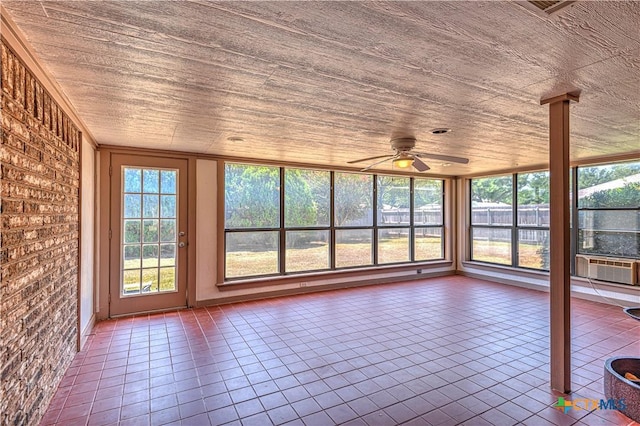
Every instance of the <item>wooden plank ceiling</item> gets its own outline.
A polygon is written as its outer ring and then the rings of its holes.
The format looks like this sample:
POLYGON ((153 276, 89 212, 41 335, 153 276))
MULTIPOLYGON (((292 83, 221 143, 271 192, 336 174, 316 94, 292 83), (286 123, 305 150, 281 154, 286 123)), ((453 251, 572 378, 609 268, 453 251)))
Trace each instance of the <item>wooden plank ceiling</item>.
POLYGON ((546 18, 514 2, 316 2, 23 1, 3 0, 3 5, 59 84, 99 143, 344 167, 349 160, 390 153, 389 139, 393 135, 415 135, 418 150, 470 158, 470 164, 445 166, 436 161, 427 161, 435 175, 467 175, 548 163, 548 109, 538 103, 543 96, 581 89, 580 103, 572 106, 572 160, 640 152, 640 2, 578 2, 546 18), (437 137, 430 130, 441 126, 454 131, 437 137))

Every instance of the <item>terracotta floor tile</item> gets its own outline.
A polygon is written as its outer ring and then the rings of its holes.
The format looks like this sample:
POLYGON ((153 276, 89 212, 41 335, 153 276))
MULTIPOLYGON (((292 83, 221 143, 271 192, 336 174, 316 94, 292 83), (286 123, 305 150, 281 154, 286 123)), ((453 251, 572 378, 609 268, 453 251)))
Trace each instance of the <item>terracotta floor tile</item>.
MULTIPOLYGON (((548 294, 462 277, 443 278, 343 290, 109 320, 98 323, 63 378, 43 420, 42 425, 99 424, 157 424, 182 422, 186 424, 258 424, 325 425, 339 423, 356 425, 425 424, 557 424, 626 424, 629 420, 618 412, 560 412, 552 407, 560 394, 549 390, 548 294)), ((635 354, 638 345, 637 324, 617 307, 576 299, 572 300, 572 356, 574 397, 601 398, 603 359, 627 351, 635 354)))
POLYGON ((57 421, 61 424, 67 424, 70 420, 80 418, 87 420, 91 409, 92 403, 84 403, 86 404, 77 405, 63 409, 60 413, 57 421))
POLYGON ((207 411, 204 401, 201 399, 178 405, 178 410, 179 408, 181 418, 184 419, 195 416, 199 414, 206 413, 207 411))
POLYGON ((149 414, 146 414, 139 416, 122 420, 120 421, 119 426, 150 426, 150 416, 149 414))
POLYGON ((435 409, 426 414, 421 417, 427 424, 435 426, 438 425, 443 425, 456 424, 455 420, 439 409, 435 409))
POLYGON ((109 410, 93 413, 89 416, 87 426, 104 426, 114 424, 118 422, 120 418, 120 407, 109 409, 109 410))

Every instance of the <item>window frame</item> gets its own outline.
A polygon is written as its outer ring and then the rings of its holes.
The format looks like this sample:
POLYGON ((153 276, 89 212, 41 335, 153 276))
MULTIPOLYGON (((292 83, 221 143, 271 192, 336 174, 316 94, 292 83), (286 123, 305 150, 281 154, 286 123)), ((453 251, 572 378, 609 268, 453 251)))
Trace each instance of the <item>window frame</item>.
POLYGON ((220 187, 224 193, 222 211, 224 211, 222 228, 223 270, 223 282, 236 282, 264 278, 285 277, 303 274, 320 274, 333 271, 343 271, 373 268, 381 266, 398 266, 424 263, 445 260, 446 222, 445 218, 448 210, 445 203, 446 178, 426 177, 403 174, 399 175, 380 173, 367 173, 348 170, 339 170, 294 166, 277 166, 264 164, 229 161, 222 161, 222 181, 220 187), (280 195, 279 224, 278 228, 229 228, 226 224, 226 167, 230 164, 262 167, 261 166, 278 168, 280 195), (330 189, 329 226, 301 226, 289 227, 285 226, 285 202, 286 196, 285 173, 288 169, 311 170, 329 172, 330 189), (227 272, 227 235, 232 233, 263 232, 267 231, 278 232, 278 272, 267 274, 246 275, 228 277, 227 272), (337 226, 335 222, 335 179, 336 173, 353 174, 363 174, 371 177, 372 183, 371 195, 372 224, 365 226, 337 226), (328 268, 286 272, 286 258, 287 254, 286 239, 287 231, 328 231, 329 239, 328 268), (409 223, 401 226, 382 226, 377 224, 378 204, 377 196, 378 192, 378 179, 382 176, 409 178, 409 223), (361 265, 336 267, 336 232, 345 230, 368 230, 371 234, 371 262, 361 265), (440 224, 414 226, 414 183, 415 179, 434 180, 440 182, 440 201, 441 211, 440 224), (407 261, 380 263, 378 258, 379 250, 379 231, 383 229, 399 229, 408 228, 409 252, 407 261), (415 260, 415 229, 437 228, 441 230, 440 256, 436 258, 415 260))
MULTIPOLYGON (((550 171, 548 169, 502 174, 477 176, 466 180, 466 200, 468 208, 467 214, 466 239, 468 249, 466 254, 468 261, 502 267, 510 267, 532 271, 548 272, 548 269, 534 268, 519 265, 520 243, 518 234, 519 230, 544 230, 549 232, 549 226, 543 227, 522 225, 518 225, 518 175, 550 171), (472 202, 472 180, 477 179, 496 177, 511 176, 513 188, 512 198, 513 212, 513 218, 512 225, 501 227, 512 229, 511 243, 512 247, 512 264, 503 264, 473 259, 473 229, 482 227, 496 229, 501 228, 497 226, 477 225, 472 224, 473 213, 472 202)), ((620 254, 606 254, 594 252, 580 251, 580 234, 583 229, 580 225, 580 213, 588 211, 636 211, 640 218, 640 205, 636 207, 581 207, 578 198, 580 169, 601 166, 612 166, 628 164, 640 164, 640 160, 634 159, 621 161, 584 164, 575 165, 570 168, 570 192, 575 195, 571 197, 570 208, 570 214, 571 274, 575 276, 575 263, 576 255, 595 256, 621 258, 640 260, 640 256, 627 256, 620 254)), ((617 230, 607 230, 614 234, 617 230)))
POLYGON ((521 265, 520 258, 521 250, 520 231, 532 230, 549 232, 549 226, 542 226, 520 225, 518 220, 520 216, 518 212, 520 205, 518 201, 518 178, 522 175, 534 173, 548 172, 548 170, 532 170, 534 171, 521 172, 493 175, 482 176, 468 179, 468 195, 466 198, 469 206, 468 213, 468 225, 467 240, 469 247, 469 260, 473 262, 477 262, 489 265, 495 265, 505 267, 512 267, 526 270, 535 271, 548 272, 548 269, 540 268, 535 268, 521 265), (498 178, 500 177, 511 177, 511 224, 507 225, 473 224, 473 179, 498 178), (508 230, 510 234, 510 263, 498 263, 475 259, 473 255, 474 251, 474 242, 473 233, 474 229, 499 229, 508 230))
MULTIPOLYGON (((594 256, 618 258, 640 260, 640 245, 638 248, 639 251, 637 257, 621 254, 607 254, 596 252, 590 252, 581 250, 581 231, 587 229, 580 226, 580 214, 583 212, 635 212, 640 219, 640 204, 634 207, 614 207, 610 206, 602 207, 595 207, 591 206, 585 207, 581 206, 578 195, 572 201, 572 208, 574 213, 572 216, 572 223, 576 225, 572 227, 572 247, 574 247, 572 254, 575 260, 575 255, 594 256)), ((606 166, 611 166, 613 167, 627 164, 640 165, 640 159, 620 162, 591 164, 574 167, 572 175, 573 181, 572 189, 574 194, 578 194, 581 189, 580 184, 580 170, 586 168, 594 168, 606 166)), ((589 230, 594 232, 594 238, 596 233, 612 234, 624 232, 623 230, 609 229, 604 229, 600 230, 593 228, 589 230)), ((638 234, 637 240, 640 240, 640 225, 637 231, 627 231, 638 234)))

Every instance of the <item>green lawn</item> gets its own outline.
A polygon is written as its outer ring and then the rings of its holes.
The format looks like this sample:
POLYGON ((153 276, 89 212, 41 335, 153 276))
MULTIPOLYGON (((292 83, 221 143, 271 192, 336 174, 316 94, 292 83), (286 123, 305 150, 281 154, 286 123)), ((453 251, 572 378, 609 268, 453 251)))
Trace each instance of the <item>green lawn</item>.
MULTIPOLYGON (((473 250, 473 260, 502 264, 511 265, 511 244, 507 242, 488 241, 482 240, 475 240, 473 250)), ((525 244, 521 243, 519 246, 519 266, 529 268, 540 269, 542 265, 542 256, 539 252, 542 245, 530 244, 525 244)))
POLYGON ((160 258, 160 267, 158 275, 158 259, 147 258, 142 260, 142 270, 142 280, 140 280, 140 260, 128 260, 124 262, 125 269, 123 278, 124 294, 135 294, 139 293, 141 288, 148 286, 149 290, 145 290, 144 293, 152 293, 160 291, 172 291, 176 290, 175 279, 175 260, 172 258, 160 258))
MULTIPOLYGON (((273 274, 278 272, 278 257, 277 250, 271 251, 238 251, 226 253, 226 271, 227 277, 238 277, 273 274)), ((302 248, 288 249, 286 253, 287 272, 321 270, 329 268, 329 258, 328 245, 315 245, 309 248, 302 248)), ((372 262, 371 243, 343 243, 336 245, 336 266, 340 268, 368 265, 372 262)), ((400 236, 396 238, 381 239, 380 263, 388 263, 408 261, 408 238, 400 236)), ((439 238, 425 238, 417 238, 417 255, 420 260, 441 258, 441 244, 439 238)))

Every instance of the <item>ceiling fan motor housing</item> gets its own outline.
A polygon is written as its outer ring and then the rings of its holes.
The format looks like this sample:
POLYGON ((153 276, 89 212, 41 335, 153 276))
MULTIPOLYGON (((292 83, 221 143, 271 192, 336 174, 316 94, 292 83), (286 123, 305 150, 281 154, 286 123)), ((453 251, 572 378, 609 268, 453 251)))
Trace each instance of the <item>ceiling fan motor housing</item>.
POLYGON ((398 151, 409 151, 415 147, 416 139, 413 137, 404 137, 400 138, 395 138, 391 140, 391 144, 392 148, 398 151))

